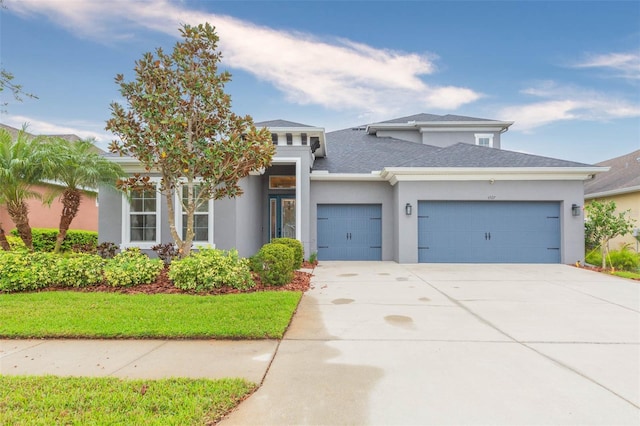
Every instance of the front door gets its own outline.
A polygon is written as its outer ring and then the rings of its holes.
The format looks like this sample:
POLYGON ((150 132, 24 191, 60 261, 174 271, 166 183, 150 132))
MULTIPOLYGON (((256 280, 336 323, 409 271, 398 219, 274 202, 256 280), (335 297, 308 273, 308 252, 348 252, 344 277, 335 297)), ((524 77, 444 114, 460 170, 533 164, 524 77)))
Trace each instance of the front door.
POLYGON ((270 211, 270 240, 277 238, 296 238, 296 220, 295 195, 270 195, 269 199, 270 211))

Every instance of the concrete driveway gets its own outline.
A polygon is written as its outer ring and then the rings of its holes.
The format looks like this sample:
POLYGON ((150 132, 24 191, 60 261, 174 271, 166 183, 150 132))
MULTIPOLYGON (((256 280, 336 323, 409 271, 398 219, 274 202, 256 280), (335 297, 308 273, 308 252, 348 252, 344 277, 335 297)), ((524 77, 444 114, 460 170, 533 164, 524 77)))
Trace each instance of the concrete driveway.
POLYGON ((278 349, 261 388, 220 424, 227 425, 353 425, 468 424, 639 425, 640 417, 640 283, 562 265, 462 265, 440 264, 402 265, 391 262, 324 262, 315 269, 312 290, 306 293, 287 333, 278 349))

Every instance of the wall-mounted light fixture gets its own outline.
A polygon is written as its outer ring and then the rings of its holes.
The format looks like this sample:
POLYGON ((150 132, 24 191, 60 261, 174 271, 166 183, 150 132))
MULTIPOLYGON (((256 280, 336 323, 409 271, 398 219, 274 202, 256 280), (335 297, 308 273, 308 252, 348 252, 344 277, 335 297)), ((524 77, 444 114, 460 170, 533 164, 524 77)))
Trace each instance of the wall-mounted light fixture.
POLYGON ((576 216, 574 217, 580 216, 581 212, 581 206, 580 206, 576 204, 572 204, 571 210, 572 214, 572 216, 576 216))
POLYGON ((409 216, 412 214, 412 205, 410 203, 406 203, 405 208, 405 214, 409 216))

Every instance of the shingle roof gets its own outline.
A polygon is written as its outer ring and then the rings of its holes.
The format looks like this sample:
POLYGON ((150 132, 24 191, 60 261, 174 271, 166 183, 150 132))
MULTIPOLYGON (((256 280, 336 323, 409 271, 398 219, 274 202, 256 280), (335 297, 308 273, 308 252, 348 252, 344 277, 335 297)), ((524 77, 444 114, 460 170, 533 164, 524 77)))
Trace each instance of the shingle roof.
POLYGON ((315 127, 309 125, 298 123, 280 119, 272 120, 258 122, 255 123, 256 127, 280 127, 284 128, 291 127, 315 127))
POLYGON ((405 117, 402 117, 381 122, 382 123, 406 123, 411 121, 422 122, 430 122, 453 121, 451 122, 460 121, 496 121, 487 119, 470 117, 454 115, 449 114, 445 115, 437 115, 431 114, 421 113, 405 117))
POLYGON ((327 157, 315 160, 313 170, 324 170, 334 173, 368 173, 381 170, 387 167, 455 167, 467 168, 486 167, 583 167, 591 165, 569 161, 461 143, 443 148, 390 138, 380 138, 366 133, 363 128, 354 128, 327 133, 327 157))
POLYGON ((599 174, 592 180, 585 183, 585 195, 611 191, 622 190, 626 188, 640 187, 640 150, 636 150, 628 154, 595 164, 601 166, 607 166, 611 168, 608 172, 599 174))

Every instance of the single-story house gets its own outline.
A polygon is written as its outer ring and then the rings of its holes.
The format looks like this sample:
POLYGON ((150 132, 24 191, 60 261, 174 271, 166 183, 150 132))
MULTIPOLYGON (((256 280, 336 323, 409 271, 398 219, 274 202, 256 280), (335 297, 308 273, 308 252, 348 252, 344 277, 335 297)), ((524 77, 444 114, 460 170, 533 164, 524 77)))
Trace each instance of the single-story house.
MULTIPOLYGON (((584 260, 584 239, 582 205, 584 201, 584 182, 607 169, 586 164, 502 150, 501 139, 513 122, 449 115, 418 114, 326 133, 323 128, 281 120, 261 122, 255 125, 270 128, 273 142, 277 147, 272 166, 262 173, 242 179, 244 195, 236 199, 217 200, 198 213, 198 244, 207 244, 224 249, 237 248, 242 256, 251 256, 274 237, 294 237, 303 243, 306 256, 315 252, 320 260, 391 260, 401 263, 430 262, 501 263, 573 263, 584 260)), ((127 199, 121 195, 100 191, 99 233, 101 241, 111 241, 123 247, 136 246, 147 249, 159 242, 172 242, 166 219, 167 209, 160 197, 147 194, 145 200, 127 199)), ((114 157, 129 173, 144 172, 135 158, 114 157)), ((176 220, 179 227, 182 214, 177 212, 176 220)))
MULTIPOLYGON (((49 228, 58 229, 63 208, 58 196, 48 205, 43 204, 40 200, 34 199, 26 200, 29 211, 29 223, 32 228, 49 228)), ((71 223, 71 229, 77 230, 98 231, 98 195, 97 190, 85 189, 83 193, 79 210, 77 215, 71 223)), ((45 194, 55 191, 61 191, 61 187, 55 182, 43 182, 40 184, 32 185, 32 189, 41 194, 45 194)), ((15 225, 8 213, 5 205, 0 205, 0 223, 3 227, 6 233, 15 228, 15 225)), ((77 135, 71 134, 64 134, 62 135, 44 135, 42 136, 58 137, 72 141, 79 141, 80 139, 77 135)), ((5 130, 15 138, 20 130, 0 123, 0 128, 5 130)), ((96 147, 96 152, 103 153, 103 151, 96 147)), ((29 137, 37 137, 35 135, 28 133, 29 137)))
POLYGON ((611 168, 608 172, 599 175, 585 183, 585 201, 596 200, 604 202, 615 201, 618 212, 629 211, 628 217, 636 223, 632 234, 622 237, 615 238, 609 242, 610 249, 617 249, 623 244, 628 244, 638 252, 640 236, 640 149, 628 154, 600 162, 595 165, 611 168))

